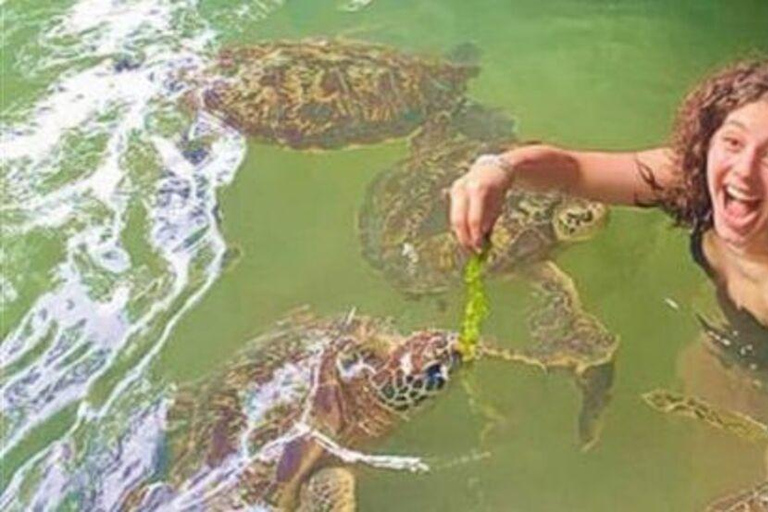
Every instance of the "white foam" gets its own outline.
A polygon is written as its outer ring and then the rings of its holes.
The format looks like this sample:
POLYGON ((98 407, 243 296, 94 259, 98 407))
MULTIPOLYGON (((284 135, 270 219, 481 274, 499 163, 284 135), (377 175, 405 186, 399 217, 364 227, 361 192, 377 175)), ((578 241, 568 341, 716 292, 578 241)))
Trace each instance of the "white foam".
MULTIPOLYGON (((66 407, 77 407, 77 420, 62 437, 32 454, 15 474, 0 497, 1 510, 53 509, 61 505, 72 490, 81 491, 84 508, 109 510, 117 506, 126 489, 153 473, 165 423, 165 403, 153 394, 132 401, 147 380, 150 367, 179 320, 200 300, 218 277, 226 245, 218 226, 216 192, 232 181, 246 151, 243 137, 210 117, 200 114, 184 135, 155 131, 147 120, 163 105, 172 104, 185 93, 179 71, 202 68, 215 36, 202 19, 190 24, 180 23, 198 15, 195 1, 147 0, 81 0, 42 28, 28 59, 21 50, 16 70, 29 77, 64 69, 28 113, 13 112, 25 121, 0 127, 0 152, 5 201, 0 211, 18 220, 2 230, 22 239, 37 230, 54 231, 64 240, 64 248, 52 270, 53 284, 40 294, 0 346, 0 365, 14 371, 0 382, 0 402, 5 422, 0 437, 0 458, 10 454, 28 435, 66 407), (147 269, 137 267, 140 256, 124 243, 131 208, 138 202, 146 209, 146 231, 139 234, 160 262, 147 284, 135 278, 147 269), (62 172, 68 137, 104 136, 104 142, 88 171, 67 177, 62 172), (156 175, 140 183, 125 165, 124 158, 136 137, 157 157, 156 175), (87 402, 93 383, 122 362, 131 362, 101 403, 87 402), (212 140, 206 157, 195 164, 183 156, 186 139, 212 140), (147 287, 155 284, 158 291, 147 306, 129 311, 147 287), (93 451, 79 457, 73 450, 84 438, 93 451)), ((242 433, 241 451, 216 470, 186 484, 176 496, 164 496, 162 486, 157 489, 157 504, 184 508, 209 495, 205 482, 222 489, 232 484, 255 459, 272 455, 296 436, 309 436, 343 461, 396 469, 425 470, 419 458, 365 454, 340 446, 312 427, 309 405, 316 387, 318 351, 303 365, 277 373, 274 386, 258 390, 250 411, 251 428, 242 433), (266 412, 264 403, 286 403, 300 395, 304 383, 311 388, 300 421, 283 436, 252 454, 246 439, 266 412)), ((268 15, 284 3, 280 0, 248 3, 234 15, 255 18, 268 15)), ((0 276, 2 301, 14 301, 19 293, 7 276, 0 276)))
POLYGON ((366 8, 367 7, 372 4, 373 0, 346 0, 339 3, 337 8, 342 11, 352 12, 356 12, 366 8))
MULTIPOLYGON (((66 247, 53 271, 53 284, 37 298, 0 346, 1 367, 22 366, 0 384, 0 405, 8 422, 0 437, 0 458, 10 453, 32 431, 64 408, 78 403, 78 423, 104 417, 130 383, 140 379, 182 315, 208 290, 219 274, 225 247, 216 216, 216 189, 230 183, 246 152, 244 140, 238 133, 202 115, 189 130, 189 138, 204 132, 212 141, 207 158, 196 166, 182 157, 183 133, 170 135, 153 132, 146 120, 162 103, 175 102, 185 91, 178 72, 202 67, 214 34, 203 26, 191 34, 176 25, 179 16, 194 17, 198 11, 194 1, 176 2, 160 0, 82 0, 51 22, 37 40, 43 53, 26 74, 64 65, 65 70, 18 124, 0 126, 3 184, 10 198, 0 208, 20 221, 3 229, 21 238, 37 229, 59 229, 66 247), (164 263, 152 281, 171 284, 139 314, 128 315, 127 308, 138 291, 132 255, 123 242, 131 201, 140 200, 148 210, 149 232, 141 235, 164 263), (60 172, 66 139, 96 133, 105 135, 105 145, 93 169, 46 188, 41 183, 60 172), (134 182, 123 160, 131 140, 137 136, 149 142, 159 156, 163 176, 148 185, 134 182), (129 358, 138 344, 149 348, 135 367, 120 380, 105 404, 93 407, 84 401, 93 383, 119 361, 129 358), (21 360, 52 334, 50 343, 30 361, 21 360), (176 178, 190 191, 186 198, 163 201, 180 190, 176 178), (125 51, 138 61, 114 67, 125 51)), ((55 469, 47 467, 45 483, 34 493, 39 497, 58 484, 55 469)), ((13 301, 18 293, 4 275, 2 282, 3 301, 13 301)), ((44 452, 26 462, 13 479, 17 486, 44 452)), ((14 504, 11 484, 1 498, 3 503, 14 504)))

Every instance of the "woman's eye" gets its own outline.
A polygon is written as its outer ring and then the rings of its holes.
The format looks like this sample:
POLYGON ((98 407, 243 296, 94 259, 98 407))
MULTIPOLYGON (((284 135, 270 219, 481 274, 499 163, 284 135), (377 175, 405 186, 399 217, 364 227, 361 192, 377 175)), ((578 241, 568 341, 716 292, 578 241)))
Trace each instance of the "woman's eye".
POLYGON ((739 150, 743 146, 741 140, 735 137, 729 136, 724 136, 722 139, 724 145, 727 150, 731 151, 735 151, 739 150))

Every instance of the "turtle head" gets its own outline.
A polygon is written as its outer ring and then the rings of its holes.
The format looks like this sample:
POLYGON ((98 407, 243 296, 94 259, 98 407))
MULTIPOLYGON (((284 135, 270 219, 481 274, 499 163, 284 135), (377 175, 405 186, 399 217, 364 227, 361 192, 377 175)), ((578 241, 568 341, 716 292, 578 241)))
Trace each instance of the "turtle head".
POLYGON ((373 379, 376 395, 383 405, 394 410, 404 412, 415 408, 427 399, 438 394, 446 385, 451 375, 461 364, 461 357, 458 351, 458 336, 452 332, 436 330, 425 330, 413 333, 409 336, 391 352, 373 379))
POLYGON ((515 140, 516 128, 516 120, 502 109, 485 106, 471 100, 465 100, 463 104, 453 115, 451 121, 459 132, 470 139, 485 143, 490 147, 486 151, 497 150, 502 151, 509 148, 510 144, 515 140))
POLYGON ((475 67, 479 68, 482 55, 482 51, 478 45, 471 41, 465 41, 454 46, 447 52, 445 54, 446 59, 453 64, 458 66, 475 67))
POLYGON ((590 239, 605 225, 608 215, 608 209, 604 204, 584 199, 567 197, 555 209, 552 222, 555 234, 560 241, 571 242, 577 242, 590 239))

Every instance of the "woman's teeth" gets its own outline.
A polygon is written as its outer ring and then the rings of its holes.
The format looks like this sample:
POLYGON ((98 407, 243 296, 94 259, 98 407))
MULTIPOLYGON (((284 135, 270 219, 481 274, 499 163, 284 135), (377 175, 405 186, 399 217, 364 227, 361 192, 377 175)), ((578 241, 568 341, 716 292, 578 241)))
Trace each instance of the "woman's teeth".
POLYGON ((731 223, 745 226, 752 221, 759 210, 761 199, 750 194, 743 189, 730 185, 724 185, 724 210, 731 223))
POLYGON ((734 199, 742 202, 749 203, 755 203, 760 201, 759 197, 755 197, 751 196, 743 190, 730 185, 726 185, 725 189, 728 199, 734 199))

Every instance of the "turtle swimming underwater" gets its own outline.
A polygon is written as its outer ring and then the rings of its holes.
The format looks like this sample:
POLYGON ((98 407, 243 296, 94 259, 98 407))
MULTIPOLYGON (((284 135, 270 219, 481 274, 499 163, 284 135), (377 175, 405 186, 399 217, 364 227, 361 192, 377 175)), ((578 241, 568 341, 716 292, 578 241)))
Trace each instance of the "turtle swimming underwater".
POLYGON ((436 113, 452 111, 463 102, 468 80, 479 73, 475 52, 470 44, 460 46, 446 59, 411 55, 386 46, 364 42, 335 39, 309 39, 297 41, 270 41, 223 50, 213 71, 221 76, 204 88, 202 98, 205 108, 243 132, 261 141, 281 144, 296 149, 333 149, 355 144, 369 144, 407 135, 436 113))
MULTIPOLYGON (((752 442, 768 442, 768 426, 744 414, 718 408, 699 398, 680 394, 661 389, 657 389, 642 395, 643 400, 654 409, 664 413, 673 414, 702 421, 706 424, 719 430, 725 431, 752 442)), ((709 512, 763 512, 768 511, 768 479, 749 489, 740 491, 718 499, 709 504, 706 509, 709 512)), ((768 464, 768 448, 765 455, 768 464)))
POLYGON ((280 510, 354 510, 354 477, 338 456, 341 450, 384 435, 415 411, 418 405, 442 391, 461 362, 455 332, 425 329, 403 337, 386 321, 355 315, 327 320, 306 314, 292 317, 267 334, 258 338, 216 377, 178 390, 167 417, 167 435, 158 482, 135 489, 123 504, 124 509, 163 507, 186 509, 196 506, 208 510, 229 510, 251 507, 274 507, 280 510))
MULTIPOLYGON (((414 138, 414 148, 409 157, 379 174, 369 186, 358 216, 358 230, 364 257, 373 267, 381 271, 388 282, 406 295, 419 296, 444 292, 452 283, 458 283, 468 256, 450 231, 448 220, 448 199, 445 193, 454 180, 466 172, 478 155, 509 145, 513 135, 485 134, 480 138, 466 136, 468 129, 456 130, 428 123, 414 138)), ((490 237, 490 248, 484 268, 488 275, 511 275, 529 264, 547 259, 558 245, 589 239, 604 225, 608 210, 603 204, 553 193, 534 193, 529 191, 511 190, 490 237)))

